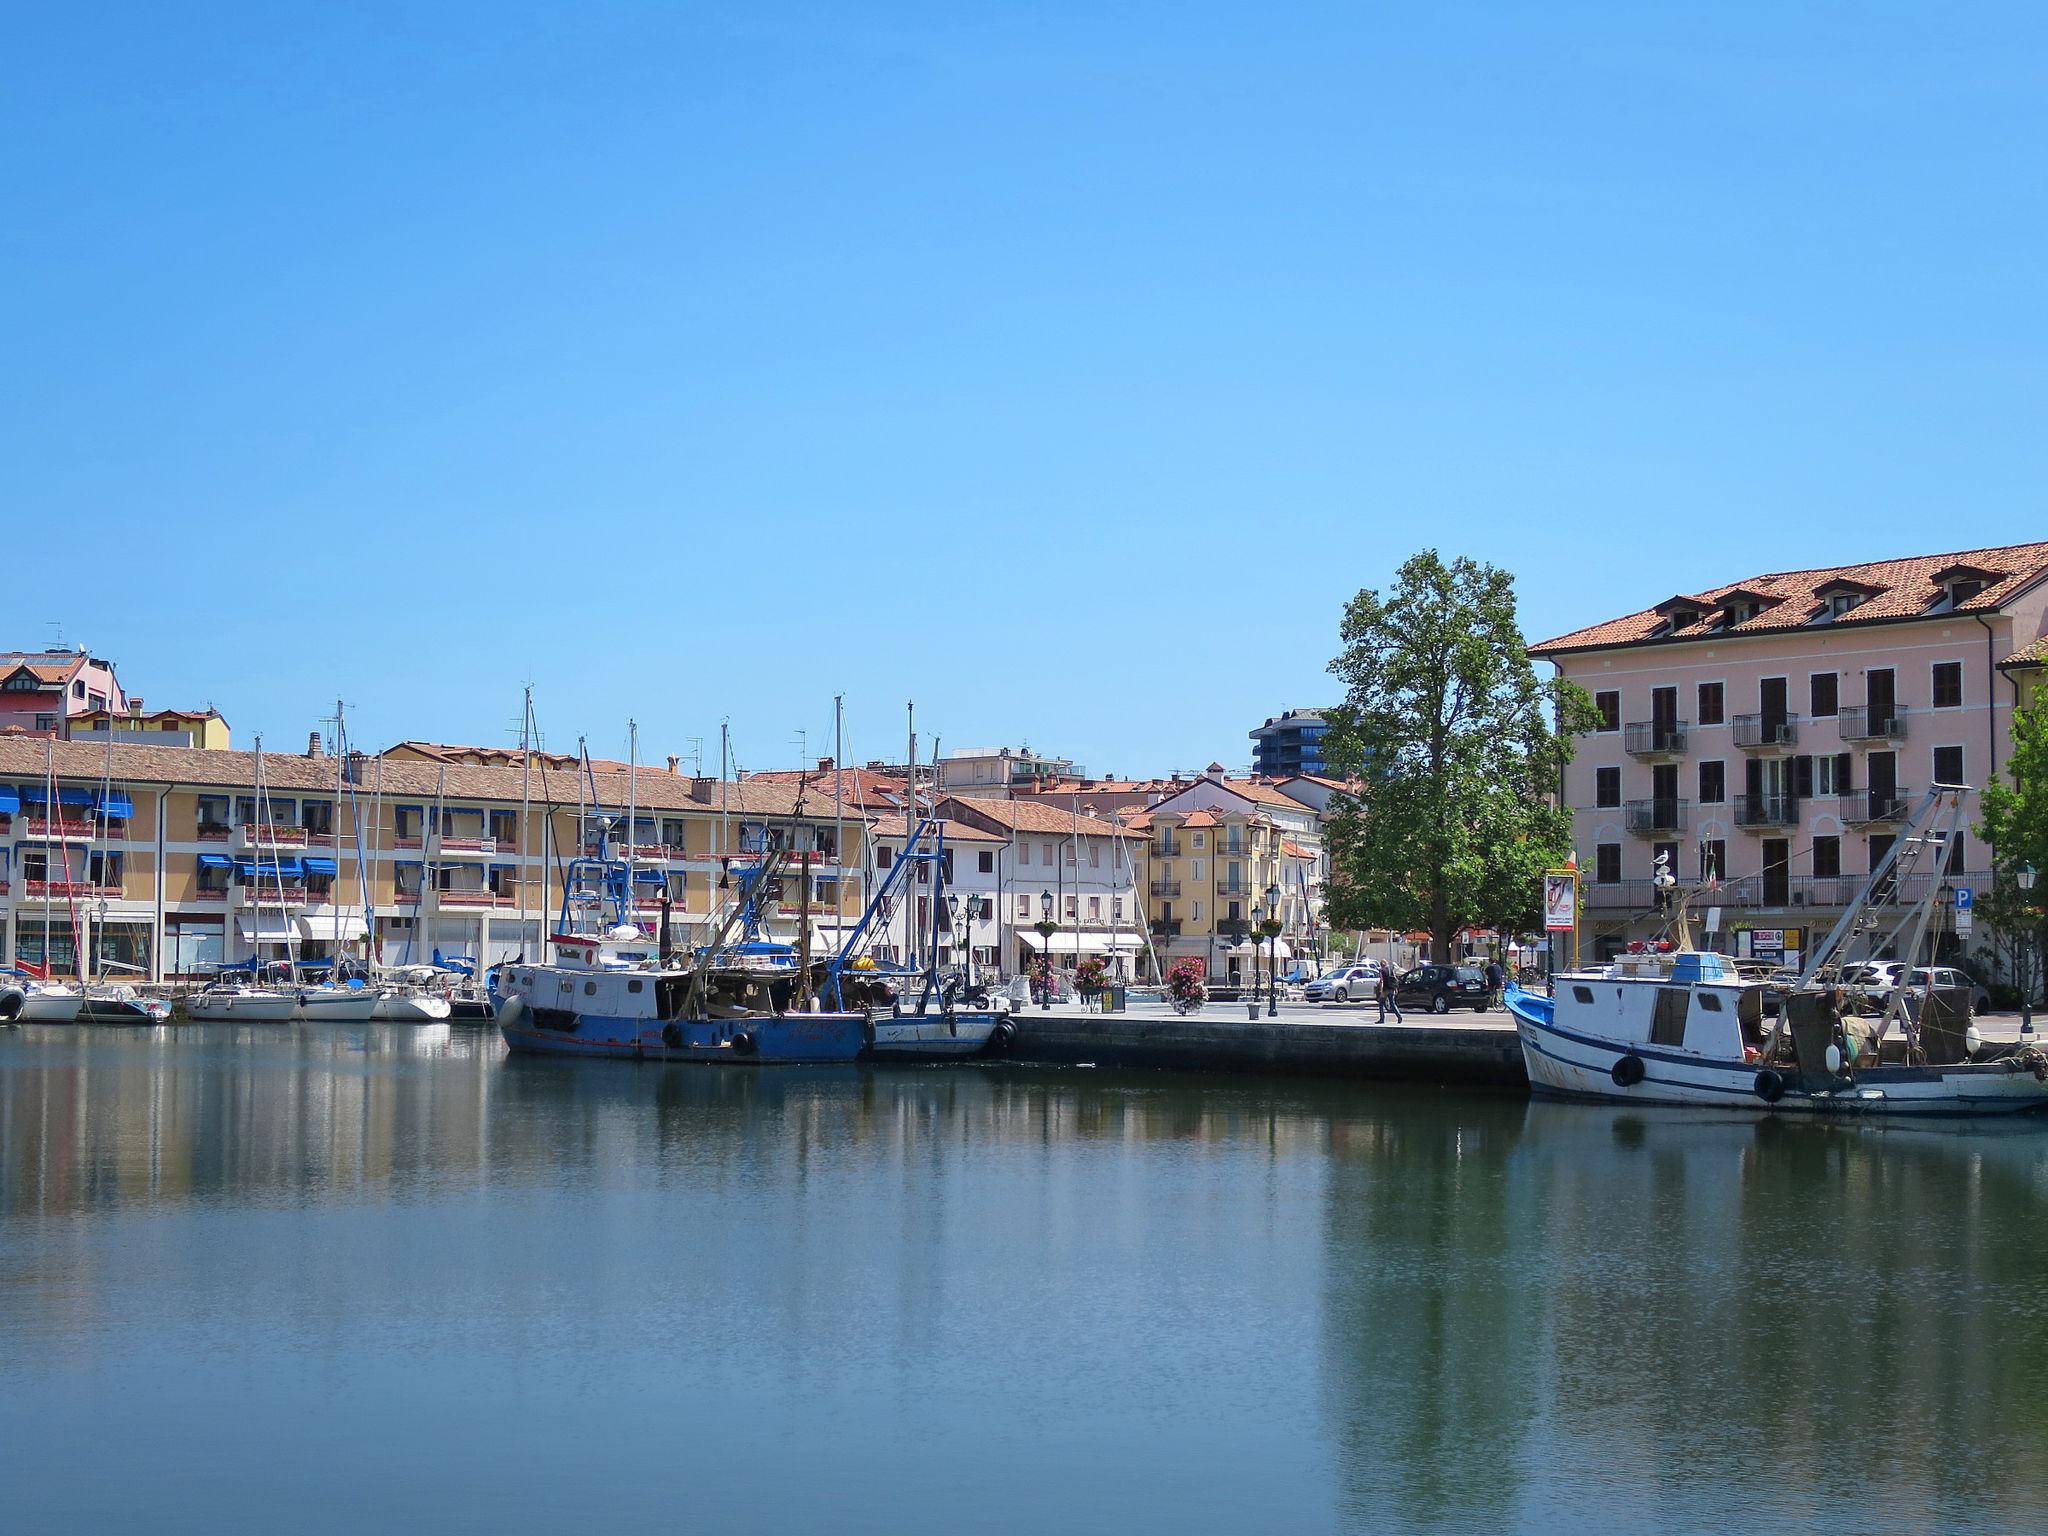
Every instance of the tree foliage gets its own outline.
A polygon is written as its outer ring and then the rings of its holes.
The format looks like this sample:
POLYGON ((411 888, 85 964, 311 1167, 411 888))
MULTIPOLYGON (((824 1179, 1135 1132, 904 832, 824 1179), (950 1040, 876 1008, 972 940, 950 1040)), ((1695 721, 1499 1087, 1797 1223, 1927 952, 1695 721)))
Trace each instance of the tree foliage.
POLYGON ((1571 845, 1572 813, 1552 803, 1573 735, 1595 725, 1592 701, 1574 684, 1538 679, 1519 628, 1511 574, 1464 557, 1447 563, 1432 549, 1404 563, 1390 594, 1364 589, 1347 605, 1342 626, 1343 651, 1330 667, 1349 687, 1345 704, 1332 713, 1323 749, 1333 771, 1360 780, 1359 794, 1336 796, 1328 839, 1333 863, 1332 927, 1427 930, 1436 959, 1448 959, 1458 930, 1476 924, 1516 932, 1540 923, 1541 872, 1562 862, 1571 845))
POLYGON ((2040 885, 2022 899, 2014 877, 2023 866, 2031 865, 2041 877, 2048 878, 2048 702, 2014 710, 2012 729, 2012 749, 2005 766, 2008 782, 1993 779, 1981 793, 1982 820, 1976 831, 1994 849, 1995 889, 1979 898, 1979 910, 1984 919, 2015 938, 2025 932, 2041 938, 2043 904, 2048 901, 2048 891, 2040 885))

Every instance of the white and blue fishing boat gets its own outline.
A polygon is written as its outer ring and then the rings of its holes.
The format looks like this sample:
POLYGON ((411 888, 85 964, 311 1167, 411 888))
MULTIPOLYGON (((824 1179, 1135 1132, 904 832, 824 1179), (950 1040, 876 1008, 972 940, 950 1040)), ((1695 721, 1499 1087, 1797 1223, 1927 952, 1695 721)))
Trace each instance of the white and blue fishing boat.
POLYGON ((871 1043, 866 1011, 816 1009, 812 993, 815 979, 790 946, 763 942, 759 936, 763 908, 778 887, 782 850, 768 851, 758 862, 728 871, 737 891, 709 943, 680 957, 670 943, 667 900, 662 901, 659 934, 651 938, 630 919, 634 882, 630 860, 611 857, 608 836, 601 832, 593 855, 570 861, 561 918, 549 941, 557 957, 545 965, 510 962, 497 968, 497 1021, 508 1048, 513 1052, 676 1062, 772 1064, 851 1062, 871 1043))
POLYGON ((948 912, 944 894, 945 849, 942 823, 925 817, 909 833, 904 847, 827 966, 821 994, 829 1007, 859 1006, 872 1016, 872 1055, 876 1060, 913 1061, 955 1060, 999 1051, 1015 1034, 1007 997, 991 998, 985 988, 975 988, 964 978, 942 978, 938 964, 940 924, 948 912), (887 930, 894 905, 907 893, 914 871, 931 892, 929 927, 912 922, 907 907, 905 925, 910 964, 888 970, 863 960, 860 951, 875 933, 887 930))
MULTIPOLYGON (((1505 1000, 1517 1023, 1532 1090, 1539 1094, 1653 1104, 1712 1105, 1751 1112, 1883 1116, 1960 1116, 2015 1113, 2048 1107, 2048 1054, 2025 1044, 1985 1045, 1969 1022, 1969 999, 1893 987, 1867 1018, 1850 967, 1874 956, 1920 956, 1944 871, 1963 823, 1962 786, 1938 786, 1929 793, 1834 928, 1809 955, 1796 983, 1783 991, 1776 1021, 1766 1020, 1765 983, 1744 978, 1730 958, 1693 948, 1687 909, 1700 890, 1677 898, 1672 937, 1634 948, 1604 967, 1558 974, 1550 997, 1510 987, 1505 1000)), ((1671 876, 1660 871, 1659 888, 1676 895, 1671 876)))

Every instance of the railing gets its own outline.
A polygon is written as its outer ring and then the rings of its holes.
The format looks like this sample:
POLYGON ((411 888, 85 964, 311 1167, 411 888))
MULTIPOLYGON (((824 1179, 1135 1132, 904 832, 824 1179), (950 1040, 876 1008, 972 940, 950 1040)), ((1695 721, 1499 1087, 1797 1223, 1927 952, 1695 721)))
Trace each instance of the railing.
POLYGON ((266 881, 238 887, 242 902, 256 909, 266 905, 303 905, 325 897, 317 897, 304 885, 279 885, 266 881))
POLYGON ((1168 898, 1178 898, 1182 891, 1182 882, 1178 880, 1152 880, 1149 885, 1150 893, 1153 897, 1168 898))
POLYGON ((215 823, 201 823, 196 830, 198 839, 204 841, 227 841, 233 836, 233 828, 227 824, 215 823))
POLYGON ((1909 812, 1909 792, 1898 788, 1888 789, 1869 789, 1838 797, 1838 813, 1845 825, 1862 826, 1902 819, 1909 812))
POLYGON ((1150 926, 1153 937, 1179 937, 1182 931, 1183 919, 1154 919, 1150 926))
POLYGON ((306 847, 310 835, 304 827, 245 823, 240 827, 241 841, 245 847, 306 847))
POLYGON ((1689 803, 1675 798, 1655 797, 1650 799, 1625 802, 1624 821, 1629 832, 1641 835, 1684 830, 1689 803))
POLYGON ((1179 843, 1163 842, 1154 845, 1151 851, 1152 856, 1158 858, 1174 858, 1182 856, 1182 847, 1179 843))
POLYGON ((1838 716, 1839 733, 1844 741, 1867 740, 1903 740, 1907 734, 1906 711, 1897 708, 1873 713, 1870 705, 1841 706, 1838 716))
POLYGON ((401 906, 417 906, 421 900, 421 891, 399 889, 394 892, 393 904, 401 906))
POLYGON ((444 834, 436 834, 431 840, 432 851, 437 855, 458 855, 491 856, 511 850, 502 848, 496 839, 482 836, 473 837, 444 834))
POLYGON ((1733 742, 1739 748, 1772 750, 1796 745, 1798 737, 1798 717, 1794 715, 1771 715, 1753 713, 1734 716, 1732 720, 1733 742))
MULTIPOLYGON (((55 821, 43 816, 26 815, 22 818, 24 835, 33 838, 55 838, 67 840, 93 840, 95 836, 95 823, 90 820, 81 821, 61 818, 55 821)), ((126 837, 126 828, 124 822, 119 832, 114 832, 110 826, 108 835, 126 837)))
POLYGON ((125 893, 122 884, 106 885, 88 881, 53 881, 29 879, 25 881, 25 894, 27 898, 45 900, 106 897, 112 899, 122 899, 125 893))
POLYGON ((232 893, 230 886, 223 885, 218 887, 199 886, 194 892, 191 899, 199 901, 226 901, 232 893))
POLYGON ((440 906, 481 907, 511 906, 516 904, 516 897, 508 894, 504 895, 488 890, 449 889, 436 892, 438 902, 440 906))
POLYGON ((1744 793, 1733 797, 1733 819, 1736 826, 1746 828, 1790 827, 1798 820, 1800 802, 1791 795, 1762 793, 1754 794, 1744 793))
POLYGON ((1624 728, 1624 751, 1631 755, 1647 757, 1682 754, 1687 750, 1688 721, 1651 721, 1629 722, 1624 728))
POLYGON ((411 849, 421 849, 424 845, 424 835, 417 833, 409 835, 395 835, 394 840, 394 848, 402 850, 411 849))

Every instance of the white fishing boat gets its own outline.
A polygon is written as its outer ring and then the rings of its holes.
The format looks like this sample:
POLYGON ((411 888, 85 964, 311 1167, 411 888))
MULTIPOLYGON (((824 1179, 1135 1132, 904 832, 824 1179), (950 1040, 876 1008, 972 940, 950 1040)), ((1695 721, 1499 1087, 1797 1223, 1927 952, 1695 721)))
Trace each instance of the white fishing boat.
MULTIPOLYGON (((1858 1017, 1859 991, 1842 980, 1847 967, 1876 955, 1897 955, 1919 965, 1943 871, 1963 824, 1961 786, 1938 786, 1928 794, 1837 924, 1809 956, 1796 984, 1784 992, 1777 1021, 1766 1024, 1763 983, 1744 978, 1729 958, 1693 948, 1687 909, 1699 890, 1678 897, 1672 937, 1623 955, 1605 967, 1559 974, 1548 997, 1509 987, 1506 1001, 1517 1023, 1532 1089, 1537 1093, 1640 1103, 1710 1105, 1753 1112, 1906 1116, 2008 1114, 2048 1107, 2048 1055, 2029 1045, 1985 1045, 1969 1021, 1969 998, 1891 988, 1874 1017, 1858 1017), (1900 898, 1906 888, 1921 892, 1914 902, 1900 898)), ((1659 888, 1676 895, 1669 872, 1659 872, 1659 888)))

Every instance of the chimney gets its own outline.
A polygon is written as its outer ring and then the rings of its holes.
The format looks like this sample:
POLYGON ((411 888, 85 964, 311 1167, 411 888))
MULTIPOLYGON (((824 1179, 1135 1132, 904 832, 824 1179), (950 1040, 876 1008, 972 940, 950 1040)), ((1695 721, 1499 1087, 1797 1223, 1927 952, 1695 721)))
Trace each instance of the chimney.
POLYGON ((304 755, 309 759, 316 759, 324 756, 323 740, 320 731, 316 730, 309 733, 309 739, 308 746, 304 755))
POLYGON ((667 772, 672 776, 679 774, 680 759, 679 755, 668 755, 667 760, 667 772))
POLYGON ((138 695, 130 695, 128 700, 131 717, 140 717, 143 713, 144 699, 138 695))
POLYGON ((359 784, 363 782, 363 774, 368 755, 360 749, 352 749, 347 756, 345 764, 345 776, 348 783, 359 784))
POLYGON ((692 800, 699 803, 708 804, 714 803, 714 789, 718 781, 705 777, 692 777, 689 793, 692 800))
POLYGON ((818 759, 817 768, 818 773, 831 773, 836 765, 832 756, 823 756, 818 759))

